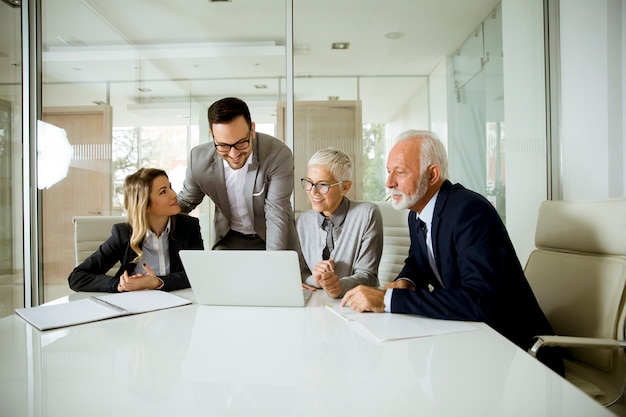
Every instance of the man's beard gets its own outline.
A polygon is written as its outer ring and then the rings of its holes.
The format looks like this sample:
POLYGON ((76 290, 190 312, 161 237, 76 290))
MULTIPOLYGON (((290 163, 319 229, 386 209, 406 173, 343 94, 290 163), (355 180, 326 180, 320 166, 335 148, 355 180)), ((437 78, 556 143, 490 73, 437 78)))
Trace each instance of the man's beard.
POLYGON ((392 207, 397 210, 408 209, 416 204, 421 199, 426 195, 428 188, 428 178, 425 171, 420 177, 418 184, 417 191, 413 194, 408 194, 401 191, 395 189, 387 188, 386 191, 387 196, 399 195, 402 197, 400 201, 391 198, 392 207))

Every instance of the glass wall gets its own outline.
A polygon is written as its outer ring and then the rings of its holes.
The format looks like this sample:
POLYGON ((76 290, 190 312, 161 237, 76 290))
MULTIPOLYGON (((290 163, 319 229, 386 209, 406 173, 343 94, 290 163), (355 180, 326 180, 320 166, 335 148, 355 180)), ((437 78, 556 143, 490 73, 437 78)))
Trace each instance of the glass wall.
MULTIPOLYGON (((46 301, 68 293, 67 277, 74 266, 73 216, 123 214, 123 178, 141 167, 157 167, 168 171, 174 190, 181 191, 190 148, 209 140, 206 112, 209 105, 219 98, 235 95, 247 101, 258 130, 276 135, 277 103, 281 102, 281 84, 286 78, 285 47, 285 3, 281 0, 224 4, 167 1, 156 4, 150 1, 51 0, 43 2, 43 120, 64 130, 73 154, 65 177, 42 192, 44 283, 47 290, 46 301), (150 21, 141 24, 135 20, 150 15, 150 21), (265 28, 261 34, 258 29, 259 24, 265 28)), ((211 203, 207 199, 191 214, 199 217, 205 241, 209 240, 211 224, 211 203)))
POLYGON ((23 261, 21 248, 23 232, 22 223, 22 162, 22 106, 21 25, 20 8, 0 1, 0 174, 0 318, 13 313, 14 308, 24 306, 24 282, 23 261))
POLYGON ((486 196, 496 208, 504 220, 506 220, 505 189, 504 95, 503 82, 503 61, 501 8, 499 5, 476 29, 456 52, 452 59, 454 88, 450 102, 450 135, 448 139, 450 159, 450 172, 453 180, 461 183, 465 186, 486 196))
MULTIPOLYGON (((497 102, 499 73, 489 72, 502 57, 501 50, 486 53, 494 36, 484 34, 498 28, 498 22, 487 23, 498 1, 485 0, 472 4, 457 2, 447 11, 409 0, 361 3, 294 0, 191 2, 135 0, 47 0, 42 4, 43 60, 43 121, 63 129, 63 147, 72 149, 65 175, 42 190, 43 266, 46 300, 68 293, 67 277, 74 265, 73 216, 121 214, 121 186, 124 176, 142 166, 155 166, 168 171, 175 189, 180 190, 190 148, 209 140, 206 110, 213 101, 226 96, 238 96, 248 103, 258 131, 274 135, 292 145, 296 163, 294 201, 296 211, 308 210, 308 202, 299 182, 311 154, 323 146, 339 146, 355 158, 355 180, 350 196, 356 199, 383 200, 386 155, 397 134, 407 129, 431 129, 433 98, 437 101, 436 127, 451 132, 450 159, 469 169, 455 171, 455 179, 491 197, 499 210, 502 203, 497 190, 503 178, 503 120, 497 102), (433 70, 443 75, 456 50, 469 57, 469 75, 454 88, 433 90, 433 70), (453 91, 468 99, 473 113, 450 120, 441 119, 441 102, 453 91), (470 135, 456 135, 465 124, 478 124, 470 135), (476 53, 490 58, 477 66, 473 58, 476 53), (289 111, 293 110, 293 138, 288 128, 289 111), (288 77, 287 64, 293 62, 292 78, 288 77), (293 24, 293 33, 288 32, 286 21, 293 24), (286 95, 293 85, 293 97, 286 95)), ((206 241, 210 233, 211 206, 207 200, 191 214, 199 217, 206 241)), ((38 142, 47 144, 51 139, 41 136, 38 142)))

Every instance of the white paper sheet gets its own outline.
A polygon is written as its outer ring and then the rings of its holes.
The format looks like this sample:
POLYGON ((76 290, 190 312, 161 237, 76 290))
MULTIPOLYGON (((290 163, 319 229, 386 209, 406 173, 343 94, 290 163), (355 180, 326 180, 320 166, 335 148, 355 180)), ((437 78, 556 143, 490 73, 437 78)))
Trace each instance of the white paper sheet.
POLYGON ((479 328, 467 322, 460 321, 444 320, 428 318, 414 315, 387 313, 357 313, 349 307, 340 307, 339 303, 328 303, 325 308, 345 321, 357 323, 367 330, 378 341, 385 341, 428 336, 476 330, 479 328))

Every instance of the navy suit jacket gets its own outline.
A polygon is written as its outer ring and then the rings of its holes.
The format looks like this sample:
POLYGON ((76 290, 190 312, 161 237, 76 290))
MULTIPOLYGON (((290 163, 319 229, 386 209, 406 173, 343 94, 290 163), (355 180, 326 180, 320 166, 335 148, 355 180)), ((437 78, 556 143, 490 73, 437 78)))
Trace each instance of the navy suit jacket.
MULTIPOLYGON (((130 246, 130 239, 132 231, 129 223, 119 223, 113 225, 111 235, 97 250, 72 271, 68 278, 70 288, 75 291, 102 292, 116 292, 120 277, 125 270, 132 274, 137 264, 132 262, 137 256, 130 246), (105 275, 119 260, 121 267, 114 276, 105 275)), ((203 243, 198 219, 187 215, 179 214, 172 217, 172 230, 169 235, 170 274, 158 277, 164 282, 162 290, 171 291, 190 287, 189 282, 178 253, 182 249, 203 249, 203 243)))
POLYGON ((424 271, 429 265, 423 265, 416 239, 423 238, 418 232, 416 213, 411 210, 408 221, 410 230, 411 246, 403 269, 397 278, 404 277, 410 279, 418 290, 393 290, 391 311, 395 313, 409 313, 433 318, 485 322, 517 345, 526 350, 533 344, 533 336, 543 334, 553 334, 553 330, 542 311, 526 279, 506 229, 496 210, 486 198, 457 184, 453 184, 446 180, 440 189, 435 205, 431 229, 433 248, 439 274, 443 282, 443 288, 435 278, 428 280, 424 271), (429 283, 435 289, 431 292, 428 288, 429 283))

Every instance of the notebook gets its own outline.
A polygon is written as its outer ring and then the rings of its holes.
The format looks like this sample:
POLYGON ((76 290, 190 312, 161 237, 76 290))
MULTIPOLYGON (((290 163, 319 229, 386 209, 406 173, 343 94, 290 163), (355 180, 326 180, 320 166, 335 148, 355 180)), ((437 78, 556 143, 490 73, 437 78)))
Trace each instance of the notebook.
POLYGON ((64 303, 43 305, 26 308, 19 308, 15 310, 18 315, 41 331, 113 318, 165 309, 191 304, 190 300, 166 292, 153 290, 144 290, 87 297, 77 300, 64 303))
POLYGON ((297 252, 293 251, 222 250, 181 250, 179 254, 191 285, 197 303, 205 305, 252 306, 303 307, 311 292, 303 290, 297 252))

